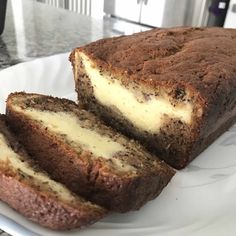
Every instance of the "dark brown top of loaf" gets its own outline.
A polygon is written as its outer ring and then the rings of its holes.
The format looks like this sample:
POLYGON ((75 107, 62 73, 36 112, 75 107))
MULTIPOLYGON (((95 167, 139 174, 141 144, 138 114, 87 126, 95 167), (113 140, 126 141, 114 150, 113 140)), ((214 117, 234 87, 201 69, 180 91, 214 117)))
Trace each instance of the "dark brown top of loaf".
MULTIPOLYGON (((232 86, 236 87, 236 30, 232 29, 214 28, 182 28, 156 29, 139 33, 129 36, 124 36, 100 40, 74 50, 83 51, 99 65, 103 66, 103 69, 123 74, 134 80, 153 86, 163 85, 172 87, 179 86, 189 87, 201 92, 202 97, 212 96, 212 93, 219 94, 223 91, 227 91, 232 86), (213 92, 209 94, 209 89, 213 92)), ((70 59, 73 61, 73 52, 70 59)))

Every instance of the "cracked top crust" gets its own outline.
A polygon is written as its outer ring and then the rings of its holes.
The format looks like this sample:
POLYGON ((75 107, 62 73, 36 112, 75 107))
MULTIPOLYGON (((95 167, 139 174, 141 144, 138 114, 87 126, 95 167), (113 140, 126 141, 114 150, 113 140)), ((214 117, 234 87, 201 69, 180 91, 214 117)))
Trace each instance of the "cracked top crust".
POLYGON ((232 29, 212 28, 184 28, 159 29, 155 29, 139 33, 129 36, 124 36, 100 40, 80 48, 76 49, 83 52, 91 58, 98 65, 115 73, 124 74, 133 80, 153 86, 166 85, 172 86, 177 84, 191 87, 195 90, 200 90, 206 97, 210 88, 217 90, 217 87, 226 88, 232 86, 236 87, 236 81, 231 79, 236 77, 236 30, 232 29))
POLYGON ((229 110, 231 110, 235 103, 236 85, 236 29, 210 28, 201 28, 179 27, 181 28, 155 29, 139 33, 129 36, 124 36, 100 40, 82 47, 75 49, 70 58, 72 64, 75 59, 75 53, 82 52, 88 56, 92 61, 104 71, 108 71, 120 78, 123 84, 134 82, 140 85, 155 89, 160 86, 168 89, 170 95, 174 97, 179 91, 187 89, 192 95, 190 96, 197 98, 198 102, 205 110, 205 116, 219 117, 229 110))

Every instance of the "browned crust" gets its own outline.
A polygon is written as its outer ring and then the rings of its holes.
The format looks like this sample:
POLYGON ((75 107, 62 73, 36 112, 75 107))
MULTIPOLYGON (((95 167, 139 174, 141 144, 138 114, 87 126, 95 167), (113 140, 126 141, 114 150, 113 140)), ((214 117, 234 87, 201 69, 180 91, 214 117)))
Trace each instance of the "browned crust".
POLYGON ((235 101, 236 87, 236 73, 235 69, 236 61, 236 49, 234 45, 236 44, 236 29, 210 28, 204 28, 178 27, 180 28, 156 29, 139 33, 129 36, 123 36, 99 40, 85 46, 74 49, 70 57, 72 64, 74 64, 74 53, 78 51, 84 52, 87 55, 104 71, 108 71, 115 75, 120 75, 119 79, 126 85, 134 82, 141 86, 153 88, 163 87, 174 97, 177 90, 182 89, 188 90, 195 97, 196 101, 204 110, 203 119, 204 127, 203 131, 208 131, 221 114, 232 108, 226 105, 235 101), (208 123, 205 125, 206 118, 208 123))
POLYGON ((122 117, 117 116, 117 114, 111 109, 93 101, 89 100, 87 96, 83 96, 79 93, 79 101, 83 101, 80 104, 83 108, 88 109, 96 114, 104 120, 108 124, 125 134, 130 138, 134 138, 138 140, 150 151, 160 157, 173 167, 177 169, 181 169, 187 166, 188 163, 192 160, 211 144, 222 134, 226 131, 235 123, 236 119, 236 108, 225 116, 218 120, 214 127, 208 132, 199 137, 194 140, 191 135, 184 130, 184 124, 180 124, 178 120, 173 120, 173 125, 177 125, 174 128, 169 126, 170 129, 168 134, 164 133, 165 130, 168 131, 168 127, 163 127, 163 133, 159 135, 153 135, 145 133, 137 129, 128 121, 122 117))
POLYGON ((201 93, 202 97, 210 98, 209 87, 215 88, 221 82, 221 86, 229 87, 225 80, 224 82, 218 80, 219 76, 226 77, 235 73, 234 68, 236 50, 234 46, 236 39, 236 29, 210 28, 202 28, 180 27, 176 28, 162 29, 158 28, 151 30, 127 36, 123 36, 98 40, 85 46, 74 49, 70 57, 72 64, 74 60, 74 54, 77 50, 83 52, 91 58, 97 65, 102 66, 103 70, 108 71, 116 75, 123 75, 131 81, 138 81, 142 85, 146 84, 152 88, 161 86, 173 88, 180 87, 188 87, 191 91, 191 87, 195 92, 201 93))
MULTIPOLYGON (((38 188, 35 184, 30 182, 30 180, 24 178, 7 163, 1 163, 0 172, 0 199, 5 202, 17 211, 29 219, 45 227, 56 230, 66 230, 83 227, 99 220, 106 214, 106 211, 98 206, 87 204, 85 200, 81 201, 75 195, 75 202, 71 203, 59 200, 53 195, 38 188)), ((5 123, 5 117, 1 115, 0 118, 0 132, 3 133, 12 147, 17 147, 19 148, 14 150, 28 160, 27 155, 22 147, 18 143, 8 129, 5 123)))
POLYGON ((178 125, 179 120, 173 120, 172 124, 178 124, 170 131, 169 127, 164 127, 161 134, 151 135, 141 131, 132 126, 133 125, 111 109, 103 106, 94 98, 89 81, 84 72, 82 64, 78 70, 78 75, 75 75, 76 85, 76 90, 78 93, 78 99, 82 107, 90 110, 102 117, 110 124, 131 137, 138 139, 148 147, 152 152, 156 153, 168 163, 178 169, 184 167, 220 135, 235 122, 236 90, 236 49, 234 45, 236 44, 236 30, 231 29, 213 28, 181 28, 157 29, 132 35, 100 40, 74 50, 70 57, 73 66, 75 66, 74 57, 75 52, 83 52, 90 58, 104 71, 108 71, 117 77, 126 86, 130 87, 134 83, 138 87, 144 90, 148 88, 154 92, 160 87, 165 89, 173 99, 175 98, 177 91, 181 90, 190 92, 190 99, 193 103, 195 107, 202 108, 203 112, 201 117, 195 116, 193 124, 186 129, 184 134, 178 135, 179 130, 183 124, 178 125))
POLYGON ((211 125, 211 129, 206 130, 206 124, 199 122, 202 132, 200 133, 197 128, 190 129, 178 120, 172 120, 172 125, 168 124, 162 128, 162 133, 153 135, 143 132, 136 128, 127 120, 123 116, 119 116, 115 111, 108 107, 103 106, 99 102, 95 100, 89 88, 84 86, 84 80, 77 83, 76 88, 78 95, 78 99, 82 108, 87 109, 91 111, 103 119, 108 124, 130 137, 139 140, 146 148, 160 157, 173 167, 179 169, 183 168, 222 134, 230 128, 236 122, 236 107, 232 110, 223 114, 215 123, 211 125), (83 90, 83 93, 80 91, 83 90))
POLYGON ((133 210, 138 209, 149 200, 155 198, 168 183, 174 174, 174 170, 159 161, 154 161, 149 171, 138 175, 122 175, 110 170, 104 163, 101 157, 91 161, 90 157, 86 152, 79 155, 68 145, 58 138, 46 131, 37 123, 30 120, 22 114, 14 111, 11 104, 11 98, 15 96, 25 96, 24 93, 10 95, 7 101, 7 119, 12 128, 31 155, 36 159, 40 166, 44 169, 58 181, 62 182, 73 191, 113 211, 125 212, 129 210, 133 210))
POLYGON ((93 223, 100 219, 104 216, 104 212, 96 210, 92 208, 77 205, 76 208, 57 200, 57 199, 48 197, 47 193, 37 191, 33 188, 27 184, 19 181, 14 177, 6 175, 0 171, 0 199, 10 205, 14 209, 29 219, 45 227, 55 230, 67 230, 75 228, 79 228, 93 223))

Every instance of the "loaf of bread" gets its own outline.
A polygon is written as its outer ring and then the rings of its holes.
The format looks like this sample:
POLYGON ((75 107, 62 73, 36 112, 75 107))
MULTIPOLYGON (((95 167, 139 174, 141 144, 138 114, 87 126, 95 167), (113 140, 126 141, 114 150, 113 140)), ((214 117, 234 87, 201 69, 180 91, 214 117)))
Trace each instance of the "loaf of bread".
POLYGON ((90 113, 84 110, 79 109, 76 103, 68 100, 35 94, 15 93, 9 96, 7 100, 7 120, 14 131, 26 148, 29 153, 36 159, 40 166, 48 172, 56 180, 63 183, 71 190, 111 210, 121 212, 138 209, 149 200, 156 197, 168 183, 174 174, 174 170, 162 161, 158 160, 143 150, 143 148, 135 142, 126 138, 103 124, 100 120, 90 113))
POLYGON ((76 89, 80 106, 93 112, 109 124, 130 137, 139 140, 150 150, 175 168, 183 168, 235 122, 236 116, 236 30, 219 28, 184 28, 155 29, 131 35, 99 40, 85 46, 77 48, 72 52, 70 57, 73 67, 76 89))
POLYGON ((14 209, 33 221, 51 229, 62 230, 77 228, 93 223, 101 218, 106 214, 106 210, 101 207, 90 202, 72 193, 63 185, 52 180, 46 173, 42 171, 34 164, 25 151, 19 144, 9 130, 3 115, 0 115, 0 195, 0 199, 10 205, 14 209))

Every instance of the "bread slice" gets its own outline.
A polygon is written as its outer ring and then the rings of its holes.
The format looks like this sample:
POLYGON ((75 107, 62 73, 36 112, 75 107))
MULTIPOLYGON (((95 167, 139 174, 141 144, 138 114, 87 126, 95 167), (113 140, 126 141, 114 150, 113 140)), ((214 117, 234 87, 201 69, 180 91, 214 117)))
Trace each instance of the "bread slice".
POLYGON ((91 111, 100 117, 113 127, 131 137, 140 141, 151 151, 174 167, 179 169, 184 167, 236 121, 236 116, 236 46, 236 30, 219 28, 182 28, 156 29, 128 36, 124 36, 100 40, 76 49, 72 52, 70 57, 73 67, 76 89, 80 106, 91 111))
POLYGON ((13 93, 7 98, 7 119, 13 129, 30 154, 36 159, 41 167, 51 174, 52 177, 68 186, 71 190, 113 211, 125 212, 131 210, 138 209, 149 200, 155 198, 167 184, 174 174, 174 170, 163 162, 158 160, 143 150, 141 146, 119 134, 103 124, 98 118, 86 111, 78 109, 77 104, 66 99, 61 99, 37 94, 13 93))
POLYGON ((77 196, 71 192, 63 185, 51 179, 46 173, 39 169, 37 165, 34 164, 25 151, 16 140, 15 138, 9 130, 5 120, 5 116, 0 115, 0 195, 0 199, 8 204, 17 211, 31 220, 43 226, 56 230, 63 230, 82 227, 95 222, 104 216, 107 213, 105 209, 86 200, 81 197, 77 196))

